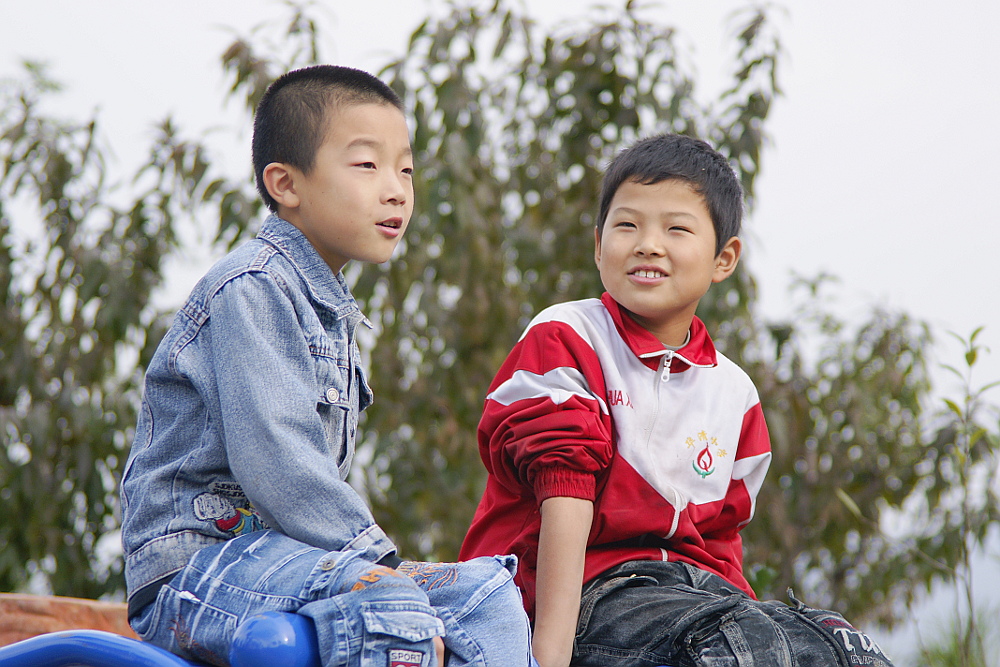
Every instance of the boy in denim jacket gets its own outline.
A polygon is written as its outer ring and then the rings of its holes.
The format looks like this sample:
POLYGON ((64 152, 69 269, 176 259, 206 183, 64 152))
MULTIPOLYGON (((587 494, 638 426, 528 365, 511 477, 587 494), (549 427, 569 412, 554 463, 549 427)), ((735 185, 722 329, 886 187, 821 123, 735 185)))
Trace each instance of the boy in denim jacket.
POLYGON ((366 73, 344 67, 320 66, 289 72, 271 85, 259 104, 254 120, 253 159, 258 190, 271 212, 256 238, 219 261, 195 287, 149 364, 135 438, 122 481, 123 539, 130 622, 142 638, 186 657, 225 666, 233 633, 241 620, 264 611, 296 612, 314 619, 324 665, 426 667, 439 664, 502 667, 528 664, 528 626, 513 579, 512 557, 484 558, 458 564, 404 562, 347 479, 355 447, 359 413, 373 401, 355 339, 358 325, 369 326, 350 293, 341 270, 351 260, 378 263, 389 260, 413 213, 412 156, 402 102, 384 83, 366 73))
POLYGON ((642 140, 616 157, 604 175, 595 238, 595 259, 606 293, 600 298, 557 304, 535 316, 490 386, 479 428, 479 449, 489 474, 486 489, 462 548, 461 558, 511 552, 519 558, 518 582, 534 624, 533 653, 541 667, 596 666, 634 667, 860 665, 888 667, 888 660, 869 639, 831 612, 757 601, 743 573, 740 530, 751 520, 772 452, 757 391, 743 370, 716 350, 695 309, 710 286, 731 276, 741 256, 742 188, 728 161, 704 142, 678 135, 664 135, 642 140))

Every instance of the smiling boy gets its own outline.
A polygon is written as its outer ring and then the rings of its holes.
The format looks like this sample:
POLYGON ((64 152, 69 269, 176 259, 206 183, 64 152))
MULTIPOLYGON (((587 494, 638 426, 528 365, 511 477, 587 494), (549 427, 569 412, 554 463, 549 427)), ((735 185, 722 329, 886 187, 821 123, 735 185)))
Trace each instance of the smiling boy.
POLYGON ((528 664, 528 627, 512 577, 513 557, 484 558, 461 564, 403 562, 359 494, 347 483, 355 448, 359 415, 373 401, 357 343, 357 326, 370 326, 351 295, 341 269, 350 261, 378 263, 390 260, 413 212, 413 162, 403 105, 392 90, 367 73, 345 67, 317 66, 287 73, 269 86, 254 115, 253 160, 258 189, 271 212, 256 238, 219 261, 195 287, 160 344, 147 370, 141 411, 121 487, 125 568, 130 622, 140 637, 186 657, 225 666, 234 631, 245 618, 264 611, 295 612, 314 619, 323 665, 427 667, 446 664, 503 667, 528 664))
MULTIPOLYGON (((704 142, 678 135, 662 135, 638 142, 615 158, 604 177, 595 237, 595 259, 606 293, 600 298, 554 305, 535 316, 491 384, 479 428, 480 451, 488 472, 486 489, 462 548, 461 558, 512 552, 521 561, 516 579, 534 623, 533 653, 541 667, 580 665, 635 667, 706 665, 845 665, 857 651, 838 646, 830 627, 857 632, 832 612, 758 602, 743 573, 740 531, 750 520, 772 454, 757 391, 745 373, 716 349, 695 310, 709 287, 733 274, 741 254, 742 188, 727 161, 704 142)), ((876 646, 864 664, 889 665, 876 646)))
POLYGON ((615 192, 603 225, 595 230, 595 259, 605 289, 632 318, 665 345, 679 349, 687 338, 699 301, 710 285, 726 278, 734 271, 741 253, 741 240, 735 236, 729 238, 717 249, 714 227, 703 197, 687 182, 674 179, 645 184, 634 181, 623 182, 615 192))

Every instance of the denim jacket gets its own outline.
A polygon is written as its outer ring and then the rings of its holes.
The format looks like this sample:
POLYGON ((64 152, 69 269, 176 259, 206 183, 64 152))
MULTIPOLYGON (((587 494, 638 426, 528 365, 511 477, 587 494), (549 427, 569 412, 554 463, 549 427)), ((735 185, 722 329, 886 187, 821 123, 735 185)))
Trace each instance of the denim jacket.
POLYGON ((201 548, 255 530, 271 528, 307 544, 332 551, 356 550, 375 562, 394 553, 395 547, 378 525, 360 495, 346 482, 353 455, 359 413, 371 403, 372 395, 360 364, 355 331, 364 319, 341 274, 334 274, 298 229, 276 216, 268 217, 256 239, 227 255, 198 283, 161 342, 147 370, 140 416, 121 486, 125 577, 130 599, 177 571, 201 548))

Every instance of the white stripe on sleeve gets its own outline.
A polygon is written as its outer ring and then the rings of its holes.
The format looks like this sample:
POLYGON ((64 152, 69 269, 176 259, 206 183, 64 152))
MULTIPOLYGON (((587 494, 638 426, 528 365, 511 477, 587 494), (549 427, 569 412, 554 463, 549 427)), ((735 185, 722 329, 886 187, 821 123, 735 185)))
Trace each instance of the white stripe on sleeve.
POLYGON ((538 398, 547 398, 557 405, 564 403, 575 396, 588 400, 596 401, 604 414, 609 414, 609 410, 604 399, 594 394, 588 387, 581 371, 571 367, 558 367, 541 375, 522 370, 517 371, 506 381, 486 397, 503 405, 509 405, 519 400, 538 398))

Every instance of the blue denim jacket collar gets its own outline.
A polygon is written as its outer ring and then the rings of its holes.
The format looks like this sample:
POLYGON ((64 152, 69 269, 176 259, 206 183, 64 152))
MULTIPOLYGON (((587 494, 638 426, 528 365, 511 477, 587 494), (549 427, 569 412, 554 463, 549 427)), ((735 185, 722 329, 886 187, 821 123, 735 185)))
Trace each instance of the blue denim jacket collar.
POLYGON ((330 268, 301 231, 289 222, 271 213, 265 221, 257 235, 258 238, 272 245, 297 269, 307 285, 311 297, 340 318, 356 312, 356 319, 369 328, 373 327, 360 311, 342 273, 333 273, 330 268))

